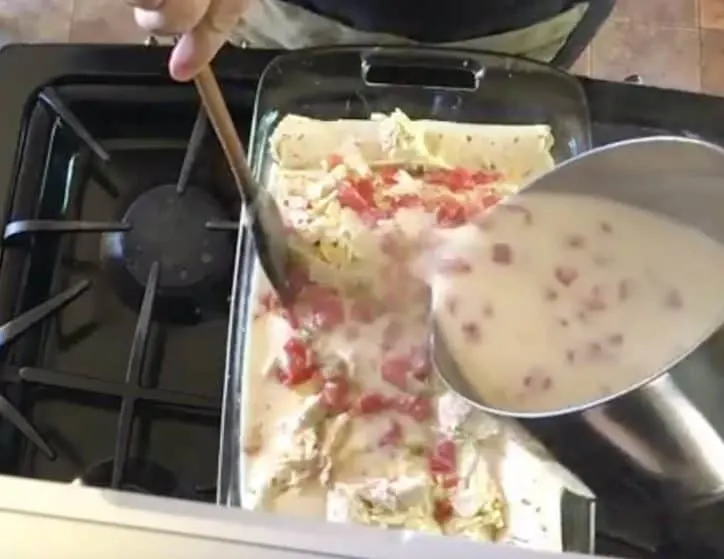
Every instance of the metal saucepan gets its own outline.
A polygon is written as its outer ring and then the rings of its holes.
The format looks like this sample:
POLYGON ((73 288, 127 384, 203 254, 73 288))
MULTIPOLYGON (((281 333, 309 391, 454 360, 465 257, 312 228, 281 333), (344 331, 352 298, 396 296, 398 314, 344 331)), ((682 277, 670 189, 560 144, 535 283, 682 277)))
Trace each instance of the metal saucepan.
MULTIPOLYGON (((492 414, 517 419, 554 454, 556 458, 595 490, 611 482, 625 481, 663 498, 672 510, 685 511, 724 496, 724 330, 720 329, 669 371, 653 371, 647 382, 588 405, 546 414, 522 414, 490 407, 472 390, 460 373, 439 332, 433 333, 433 360, 440 375, 449 386, 477 407, 492 414)), ((715 240, 724 243, 724 150, 702 141, 682 138, 658 137, 628 141, 594 150, 564 163, 549 175, 536 180, 531 187, 537 191, 588 193, 663 214, 696 227, 715 240)))

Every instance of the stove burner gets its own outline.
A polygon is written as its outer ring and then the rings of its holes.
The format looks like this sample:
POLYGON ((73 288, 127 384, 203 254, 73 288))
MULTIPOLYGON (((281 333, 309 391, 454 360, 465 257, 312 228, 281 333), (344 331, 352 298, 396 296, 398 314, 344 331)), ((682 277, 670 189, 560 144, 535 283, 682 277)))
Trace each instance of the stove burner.
MULTIPOLYGON (((180 492, 177 480, 173 473, 159 465, 149 461, 134 459, 128 459, 125 466, 121 486, 117 489, 139 493, 150 494, 162 496, 178 496, 180 492)), ((103 488, 111 487, 114 462, 113 458, 109 458, 98 463, 90 468, 80 477, 74 480, 74 484, 103 488)))
POLYGON ((151 267, 157 261, 159 265, 159 280, 155 312, 164 320, 193 324, 203 319, 202 314, 213 309, 223 312, 226 308, 234 257, 234 245, 233 236, 215 231, 206 224, 229 220, 223 208, 209 192, 195 187, 189 187, 180 195, 176 186, 170 184, 155 187, 142 193, 128 205, 121 221, 131 226, 128 231, 109 232, 102 237, 102 257, 111 270, 111 277, 124 301, 134 308, 138 308, 151 267))
POLYGON ((221 236, 208 233, 205 229, 206 222, 224 219, 224 213, 208 193, 197 188, 190 189, 179 197, 175 185, 164 185, 146 192, 134 201, 128 209, 123 221, 131 225, 131 229, 125 236, 123 255, 130 273, 141 284, 145 282, 153 262, 158 261, 160 265, 160 287, 185 288, 226 271, 231 253, 227 240, 221 236))

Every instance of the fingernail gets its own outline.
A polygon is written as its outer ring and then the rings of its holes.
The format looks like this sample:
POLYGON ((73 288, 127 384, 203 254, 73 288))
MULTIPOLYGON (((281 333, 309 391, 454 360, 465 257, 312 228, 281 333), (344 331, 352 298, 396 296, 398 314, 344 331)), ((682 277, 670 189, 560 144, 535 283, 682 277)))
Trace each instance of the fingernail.
POLYGON ((189 81, 193 76, 195 69, 194 59, 189 50, 182 45, 177 44, 172 53, 169 63, 169 71, 173 79, 179 81, 189 81))
POLYGON ((187 64, 174 63, 172 61, 169 67, 169 71, 173 79, 177 81, 182 82, 188 81, 193 78, 194 73, 193 71, 193 67, 187 64))

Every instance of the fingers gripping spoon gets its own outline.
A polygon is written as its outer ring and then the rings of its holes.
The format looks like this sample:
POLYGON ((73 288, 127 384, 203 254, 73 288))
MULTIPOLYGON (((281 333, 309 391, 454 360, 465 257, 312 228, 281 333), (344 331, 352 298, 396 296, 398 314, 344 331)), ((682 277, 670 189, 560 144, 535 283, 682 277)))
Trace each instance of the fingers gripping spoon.
POLYGON ((275 288, 283 304, 291 303, 292 293, 289 271, 291 253, 282 217, 276 202, 268 191, 257 184, 249 168, 245 152, 219 85, 209 65, 205 65, 194 79, 195 84, 205 109, 229 164, 234 180, 247 210, 247 223, 252 235, 261 264, 271 284, 275 288))

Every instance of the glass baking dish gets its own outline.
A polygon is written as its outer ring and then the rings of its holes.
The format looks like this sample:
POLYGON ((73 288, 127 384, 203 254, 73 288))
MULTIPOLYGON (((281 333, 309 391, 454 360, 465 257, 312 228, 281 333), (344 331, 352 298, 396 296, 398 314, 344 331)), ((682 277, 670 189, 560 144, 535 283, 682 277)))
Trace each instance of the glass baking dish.
MULTIPOLYGON (((546 124, 551 127, 555 143, 551 153, 558 163, 591 148, 589 115, 585 95, 577 80, 567 73, 544 64, 516 57, 476 51, 413 47, 333 47, 298 51, 276 57, 265 70, 258 85, 249 151, 251 169, 261 185, 266 184, 269 161, 268 139, 283 116, 294 114, 320 119, 369 118, 372 113, 388 113, 399 108, 410 117, 456 122, 517 125, 546 124)), ((251 349, 246 342, 252 311, 250 299, 257 259, 250 236, 241 234, 239 240, 229 328, 219 473, 219 502, 232 506, 241 506, 242 446, 242 414, 245 397, 244 382, 245 353, 251 349)), ((565 490, 561 504, 563 546, 566 551, 593 553, 595 500, 565 490)))

